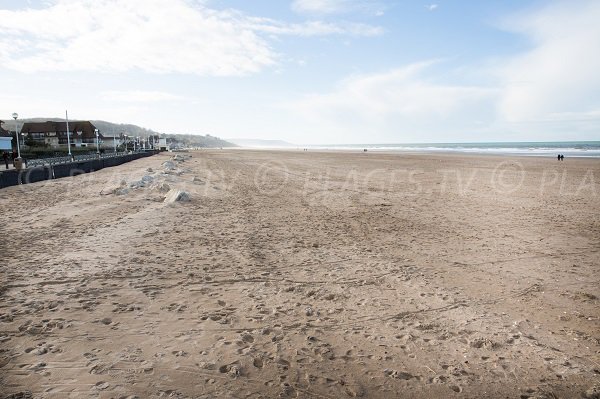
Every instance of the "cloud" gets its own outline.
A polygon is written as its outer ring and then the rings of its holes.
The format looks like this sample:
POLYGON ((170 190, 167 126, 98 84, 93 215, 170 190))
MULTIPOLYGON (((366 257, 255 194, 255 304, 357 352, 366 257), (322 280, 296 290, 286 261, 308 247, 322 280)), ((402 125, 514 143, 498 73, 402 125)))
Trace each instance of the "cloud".
POLYGON ((503 89, 498 107, 501 118, 511 123, 539 121, 544 122, 552 121, 556 124, 565 127, 569 119, 575 122, 584 119, 589 123, 590 119, 596 118, 596 129, 600 128, 600 119, 597 112, 600 107, 600 51, 600 3, 596 1, 581 1, 576 6, 571 2, 561 2, 536 11, 513 17, 504 24, 504 29, 523 35, 531 41, 530 49, 506 60, 496 72, 503 89))
POLYGON ((384 11, 381 3, 377 1, 353 0, 294 0, 292 3, 292 10, 298 13, 305 14, 334 14, 354 12, 363 12, 379 16, 383 15, 384 11))
MULTIPOLYGON (((341 81, 336 89, 329 93, 312 94, 300 100, 286 105, 287 109, 318 125, 349 134, 363 134, 370 132, 377 134, 405 131, 413 135, 423 132, 446 133, 479 127, 479 120, 490 118, 489 111, 497 94, 496 89, 484 87, 455 85, 439 83, 429 77, 428 71, 439 62, 434 60, 412 64, 386 72, 374 74, 354 76, 341 81)), ((418 136, 414 136, 412 140, 418 140, 418 136)), ((401 140, 409 140, 406 136, 401 140)))
POLYGON ((425 8, 430 11, 434 11, 439 7, 438 4, 428 4, 430 5, 426 5, 425 8))
POLYGON ((248 25, 252 29, 258 31, 278 35, 313 36, 338 35, 365 36, 377 36, 383 34, 383 29, 380 27, 359 23, 342 22, 338 23, 332 23, 320 21, 311 21, 300 24, 290 24, 282 23, 268 19, 253 18, 248 25))
POLYGON ((99 94, 101 98, 108 101, 127 102, 141 103, 150 102, 159 102, 179 100, 183 99, 183 97, 169 93, 158 91, 146 91, 134 90, 132 91, 106 91, 99 94))
POLYGON ((235 10, 215 10, 207 7, 203 1, 173 0, 55 0, 43 9, 0 10, 0 63, 3 67, 25 72, 52 71, 81 71, 120 72, 136 70, 154 73, 180 73, 210 76, 235 76, 251 74, 278 63, 280 56, 271 48, 268 38, 279 35, 313 36, 334 34, 371 36, 382 33, 379 28, 361 24, 340 24, 317 22, 290 24, 273 20, 248 16, 235 10))

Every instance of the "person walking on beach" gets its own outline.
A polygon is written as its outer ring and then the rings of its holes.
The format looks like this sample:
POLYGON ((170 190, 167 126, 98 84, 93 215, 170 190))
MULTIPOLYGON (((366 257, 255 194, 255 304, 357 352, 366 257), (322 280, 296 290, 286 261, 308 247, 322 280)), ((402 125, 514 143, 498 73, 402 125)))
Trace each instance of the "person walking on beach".
POLYGON ((557 156, 557 160, 560 161, 561 159, 561 154, 558 154, 557 156))
POLYGON ((5 163, 6 169, 9 169, 9 156, 8 152, 4 151, 2 156, 5 163))

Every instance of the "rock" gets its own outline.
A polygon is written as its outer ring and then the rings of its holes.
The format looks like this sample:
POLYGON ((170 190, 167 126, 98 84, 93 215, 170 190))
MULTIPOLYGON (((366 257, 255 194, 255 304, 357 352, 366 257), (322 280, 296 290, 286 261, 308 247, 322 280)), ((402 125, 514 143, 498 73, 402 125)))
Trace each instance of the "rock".
POLYGON ((231 377, 235 379, 240 376, 242 375, 242 370, 240 366, 236 363, 225 365, 219 367, 219 372, 222 373, 226 373, 231 377))
POLYGON ((183 162, 187 159, 193 158, 190 156, 192 155, 187 155, 177 154, 172 157, 172 160, 178 162, 183 162))
POLYGON ((170 191, 171 189, 170 185, 164 182, 160 183, 156 182, 156 183, 149 187, 153 190, 156 190, 162 193, 166 193, 170 191))
POLYGON ((236 378, 242 375, 241 369, 237 366, 236 365, 232 365, 229 370, 228 373, 230 377, 235 379, 236 378))
POLYGON ((118 188, 114 190, 114 194, 119 196, 122 195, 127 195, 129 193, 129 189, 127 188, 118 188))
POLYGON ((165 161, 162 165, 165 170, 175 170, 177 168, 174 162, 170 161, 165 161))
POLYGON ((145 184, 144 182, 140 180, 141 181, 134 181, 129 184, 129 187, 132 188, 142 188, 146 185, 145 184))
POLYGON ((154 179, 154 177, 149 175, 146 175, 142 177, 141 181, 144 183, 149 183, 153 181, 154 179))
POLYGON ((155 171, 150 167, 149 168, 148 167, 146 171, 151 173, 151 172, 155 171))
POLYGON ((189 193, 185 191, 178 189, 171 189, 167 194, 164 201, 166 203, 183 202, 187 202, 191 200, 189 193))
POLYGON ((177 168, 178 169, 173 169, 165 170, 165 172, 164 173, 168 175, 174 175, 181 176, 185 171, 181 169, 177 168))

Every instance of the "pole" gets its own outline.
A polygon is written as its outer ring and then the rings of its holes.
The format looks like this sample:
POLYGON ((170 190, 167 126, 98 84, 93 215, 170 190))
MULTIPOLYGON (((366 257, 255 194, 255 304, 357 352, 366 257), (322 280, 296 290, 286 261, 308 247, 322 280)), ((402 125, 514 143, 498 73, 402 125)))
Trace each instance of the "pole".
POLYGON ((98 129, 95 129, 96 140, 97 154, 101 153, 99 151, 99 133, 98 129))
POLYGON ((65 111, 66 121, 67 138, 68 144, 68 155, 72 157, 71 150, 70 137, 69 124, 68 119, 68 115, 67 111, 65 111))
POLYGON ((18 158, 19 160, 21 158, 20 151, 20 147, 18 129, 18 124, 17 120, 18 116, 14 116, 13 114, 13 116, 15 120, 15 126, 16 142, 17 146, 18 158))

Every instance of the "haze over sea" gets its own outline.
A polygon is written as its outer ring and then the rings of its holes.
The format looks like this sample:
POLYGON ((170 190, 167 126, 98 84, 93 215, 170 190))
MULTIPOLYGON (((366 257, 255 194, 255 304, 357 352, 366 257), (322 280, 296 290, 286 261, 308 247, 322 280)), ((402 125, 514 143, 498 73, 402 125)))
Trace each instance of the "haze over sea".
POLYGON ((420 152, 453 152, 466 153, 512 155, 539 156, 555 156, 560 153, 568 157, 600 158, 600 141, 565 141, 563 142, 488 142, 466 143, 422 143, 400 144, 350 144, 346 145, 338 144, 308 146, 308 148, 317 149, 347 150, 364 149, 371 151, 397 151, 420 152))

